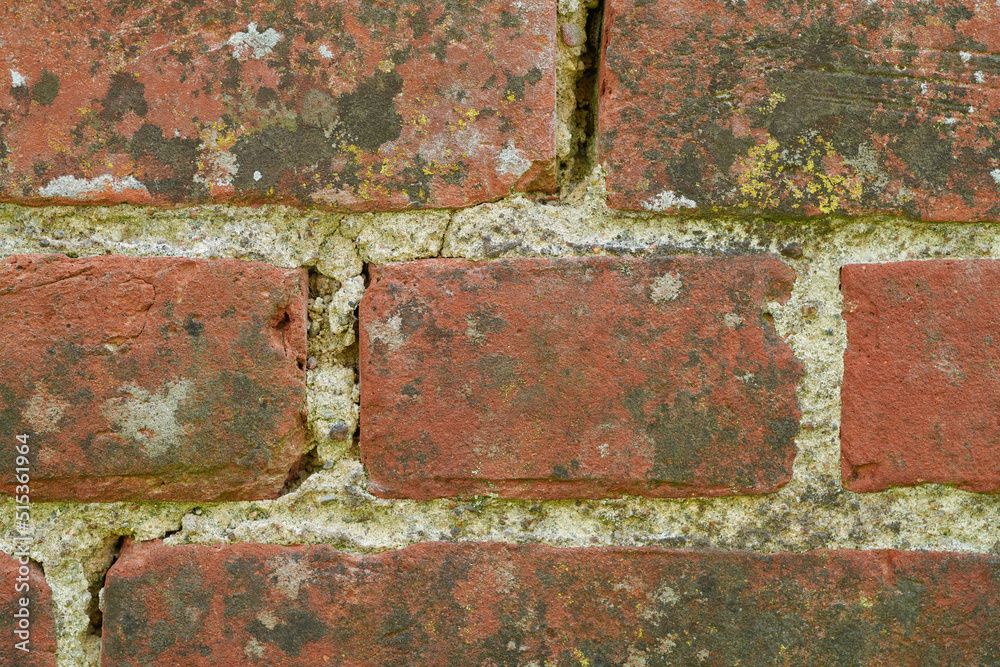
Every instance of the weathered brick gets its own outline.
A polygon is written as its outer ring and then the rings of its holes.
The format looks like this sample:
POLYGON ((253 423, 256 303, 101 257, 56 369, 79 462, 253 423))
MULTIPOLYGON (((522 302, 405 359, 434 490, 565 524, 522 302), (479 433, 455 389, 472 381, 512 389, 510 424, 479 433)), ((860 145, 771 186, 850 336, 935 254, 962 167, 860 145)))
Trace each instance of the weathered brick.
POLYGON ((27 565, 21 565, 20 559, 0 554, 0 647, 0 664, 7 666, 30 667, 55 667, 56 631, 52 607, 51 593, 40 567, 33 562, 26 560, 27 565), (25 598, 28 602, 27 606, 20 604, 25 598), (27 627, 23 627, 26 619, 27 627))
MULTIPOLYGON (((306 273, 247 261, 107 256, 73 259, 60 255, 26 255, 7 257, 0 265, 0 418, 4 433, 31 436, 31 500, 110 500, 246 499, 276 496, 305 447, 304 390, 306 273)), ((0 469, 14 470, 14 448, 1 448, 0 469)), ((14 483, 8 474, 0 488, 10 495, 14 483)))
POLYGON ((609 172, 609 201, 615 207, 638 210, 746 211, 796 216, 836 213, 891 212, 928 220, 1000 220, 1000 54, 1000 6, 978 1, 875 0, 851 3, 754 0, 608 0, 606 11, 598 145, 609 172))
POLYGON ((626 493, 653 496, 725 495, 772 492, 790 479, 799 416, 794 393, 802 369, 787 344, 774 331, 764 304, 787 299, 795 273, 771 256, 519 259, 480 263, 457 260, 436 260, 374 267, 361 308, 361 453, 373 492, 382 496, 420 498, 486 493, 531 498, 601 497, 626 493))
POLYGON ((546 0, 515 5, 499 0, 444 4, 427 0, 341 0, 337 2, 151 2, 83 0, 75 3, 16 0, 0 7, 0 74, 6 79, 0 92, 0 199, 18 202, 199 202, 206 201, 277 202, 358 210, 379 210, 429 206, 454 207, 500 198, 511 191, 554 188, 556 1, 546 0))
POLYGON ((846 265, 841 274, 848 342, 844 357, 841 434, 843 484, 853 491, 879 491, 890 487, 926 483, 951 484, 970 491, 1000 492, 1000 389, 997 382, 1000 365, 1000 260, 942 260, 846 265))
POLYGON ((244 544, 219 547, 140 545, 127 550, 107 575, 103 635, 104 666, 238 664, 365 665, 764 665, 785 664, 860 665, 995 664, 1000 658, 1000 558, 973 554, 877 551, 833 551, 775 555, 617 548, 563 549, 531 545, 427 543, 374 555, 348 555, 324 545, 296 547, 244 544))

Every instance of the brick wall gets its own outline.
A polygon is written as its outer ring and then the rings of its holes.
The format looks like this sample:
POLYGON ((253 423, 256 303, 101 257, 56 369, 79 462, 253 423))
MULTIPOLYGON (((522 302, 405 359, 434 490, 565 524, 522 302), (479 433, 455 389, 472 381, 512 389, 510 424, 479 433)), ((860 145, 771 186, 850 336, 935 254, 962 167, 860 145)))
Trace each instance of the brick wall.
POLYGON ((33 2, 0 7, 0 628, 0 665, 543 665, 1000 664, 1000 254, 1000 7, 971 1, 846 3, 635 0, 218 2, 33 2))

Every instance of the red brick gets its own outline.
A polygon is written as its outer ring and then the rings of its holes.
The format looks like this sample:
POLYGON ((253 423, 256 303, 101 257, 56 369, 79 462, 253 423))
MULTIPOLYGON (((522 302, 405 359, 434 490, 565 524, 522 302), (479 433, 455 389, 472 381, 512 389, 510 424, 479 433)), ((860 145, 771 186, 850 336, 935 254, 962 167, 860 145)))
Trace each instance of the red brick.
POLYGON ((25 559, 26 565, 21 566, 20 559, 0 554, 0 646, 0 664, 7 666, 30 667, 55 667, 56 633, 52 605, 51 592, 40 567, 35 563, 25 559), (15 635, 15 631, 28 633, 26 641, 23 634, 15 635), (22 599, 28 599, 27 607, 21 604, 22 599), (28 628, 23 628, 22 620, 27 620, 28 628))
POLYGON ((983 555, 884 551, 832 551, 774 555, 616 548, 562 549, 532 545, 427 543, 374 555, 348 555, 324 545, 293 547, 245 544, 218 547, 141 545, 126 551, 107 576, 103 636, 104 666, 237 664, 342 665, 683 665, 885 665, 994 664, 1000 657, 1000 558, 983 555))
POLYGON ((767 300, 785 301, 795 273, 772 256, 723 257, 520 259, 475 263, 459 260, 435 260, 375 267, 361 307, 361 451, 373 494, 422 499, 442 496, 493 493, 506 497, 543 498, 601 497, 626 493, 653 496, 721 495, 771 492, 791 477, 799 415, 794 395, 801 367, 764 313, 767 300))
POLYGON ((978 1, 875 0, 860 2, 685 0, 608 0, 604 24, 604 53, 600 87, 599 150, 608 167, 609 201, 613 207, 637 210, 760 212, 793 216, 887 212, 928 220, 1000 220, 1000 157, 994 137, 1000 134, 1000 77, 995 64, 1000 55, 1000 6, 978 1))
POLYGON ((202 0, 198 2, 58 1, 15 0, 0 8, 0 163, 0 200, 24 203, 123 202, 185 203, 211 201, 274 202, 355 210, 392 210, 425 206, 456 207, 499 198, 511 191, 554 188, 556 1, 542 0, 515 5, 499 0, 444 4, 430 1, 342 0, 335 2, 293 2, 202 0))
MULTIPOLYGON (((249 499, 275 496, 305 449, 304 390, 306 273, 246 261, 104 256, 73 260, 61 255, 11 256, 0 262, 0 409, 5 434, 29 433, 32 500, 114 500, 249 499)), ((0 448, 0 469, 14 469, 13 448, 0 448)), ((0 489, 12 494, 14 481, 7 474, 0 489)))
POLYGON ((969 491, 998 492, 1000 488, 1000 391, 997 381, 1000 367, 1000 260, 945 260, 846 265, 841 274, 848 345, 844 357, 841 439, 843 483, 853 491, 880 491, 890 487, 928 483, 950 484, 969 491))

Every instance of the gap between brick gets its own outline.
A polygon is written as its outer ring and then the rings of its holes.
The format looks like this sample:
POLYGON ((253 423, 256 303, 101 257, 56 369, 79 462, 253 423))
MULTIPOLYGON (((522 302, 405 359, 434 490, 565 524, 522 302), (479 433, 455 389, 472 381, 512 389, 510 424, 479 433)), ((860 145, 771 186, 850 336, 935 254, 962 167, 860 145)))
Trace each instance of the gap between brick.
POLYGON ((575 149, 566 160, 559 165, 560 201, 565 200, 568 195, 586 184, 587 180, 597 163, 596 154, 596 131, 598 96, 598 80, 600 65, 602 29, 605 0, 591 0, 586 7, 587 16, 585 28, 586 36, 585 49, 580 57, 585 68, 575 71, 574 85, 576 106, 573 125, 574 129, 575 149))
POLYGON ((89 622, 86 634, 90 636, 102 637, 103 627, 103 611, 101 607, 101 592, 105 587, 107 575, 116 562, 121 552, 126 536, 120 535, 115 538, 115 543, 111 546, 109 561, 105 567, 99 579, 89 585, 90 600, 87 606, 87 613, 89 622))

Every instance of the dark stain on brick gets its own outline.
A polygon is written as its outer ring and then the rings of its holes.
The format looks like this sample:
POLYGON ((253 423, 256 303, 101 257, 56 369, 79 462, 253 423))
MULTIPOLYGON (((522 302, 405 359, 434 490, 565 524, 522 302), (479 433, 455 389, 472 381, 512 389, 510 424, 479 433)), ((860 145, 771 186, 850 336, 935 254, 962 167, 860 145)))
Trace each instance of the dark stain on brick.
POLYGON ((500 27, 505 28, 517 28, 521 27, 521 15, 504 10, 500 12, 500 27))
POLYGON ((115 627, 115 632, 105 636, 105 661, 110 656, 118 660, 131 655, 147 664, 154 661, 180 637, 188 637, 190 641, 182 652, 189 657, 209 655, 212 651, 199 639, 198 629, 200 621, 208 616, 213 592, 206 588, 203 578, 196 567, 188 565, 174 568, 168 573, 153 571, 136 577, 117 581, 117 585, 108 595, 109 615, 115 627), (151 594, 157 598, 159 619, 151 619, 143 606, 134 604, 135 600, 148 599, 151 594))
MULTIPOLYGON (((272 126, 238 140, 232 150, 240 167, 233 179, 233 184, 239 192, 250 190, 265 192, 278 185, 282 177, 301 168, 312 167, 324 161, 328 161, 337 155, 321 128, 302 125, 293 131, 281 126, 272 126)), ((308 192, 308 186, 302 186, 296 190, 302 195, 308 192)))
POLYGON ((974 17, 974 13, 962 4, 951 4, 944 7, 943 14, 943 19, 952 29, 956 28, 958 22, 964 20, 968 20, 974 17))
POLYGON ((148 111, 148 105, 145 95, 145 85, 137 80, 136 76, 126 71, 121 71, 111 75, 111 83, 104 98, 100 100, 103 109, 98 113, 98 118, 108 124, 115 123, 122 120, 128 112, 133 112, 140 117, 144 117, 148 111))
POLYGON ((58 76, 44 68, 41 78, 32 88, 32 96, 35 101, 42 105, 51 105, 55 101, 60 89, 60 82, 58 76))
POLYGON ((198 170, 199 141, 195 139, 187 139, 178 137, 164 138, 162 128, 148 123, 141 126, 131 139, 129 151, 135 162, 139 165, 138 174, 142 183, 150 192, 168 194, 174 201, 198 195, 202 187, 193 180, 198 170))
MULTIPOLYGON (((242 81, 241 77, 243 66, 241 62, 235 58, 230 58, 226 63, 225 73, 220 82, 220 87, 223 91, 235 94, 239 92, 242 86, 242 81)), ((279 88, 286 87, 279 84, 279 88)))
MULTIPOLYGON (((235 462, 242 467, 247 468, 263 467, 269 461, 271 454, 267 438, 285 400, 276 396, 249 375, 241 373, 223 372, 217 378, 216 382, 219 387, 218 397, 227 397, 225 404, 216 406, 220 409, 230 413, 230 421, 226 430, 233 441, 241 445, 235 449, 243 453, 235 462)), ((200 424, 195 418, 189 423, 200 424)), ((178 410, 180 419, 182 411, 178 410)))
POLYGON ((502 318, 495 315, 493 309, 487 306, 479 306, 476 310, 469 318, 470 327, 477 333, 482 336, 497 333, 509 326, 508 322, 502 318))
POLYGON ((201 323, 195 320, 189 315, 185 321, 183 326, 190 336, 196 338, 200 337, 204 330, 204 325, 201 323))
POLYGON ((278 102, 279 98, 275 90, 269 87, 263 86, 257 92, 255 96, 255 100, 258 106, 266 107, 271 104, 278 102))
POLYGON ((382 144, 399 138, 402 127, 402 117, 396 109, 395 98, 402 90, 402 77, 393 69, 389 72, 378 71, 372 76, 360 82, 354 92, 341 95, 337 101, 342 127, 342 141, 347 144, 353 144, 367 151, 377 150, 382 144))
POLYGON ((720 459, 718 452, 708 455, 707 451, 719 448, 736 451, 737 432, 731 428, 720 428, 718 417, 711 411, 699 406, 699 397, 686 391, 678 391, 671 406, 664 403, 650 410, 645 406, 651 398, 642 389, 635 389, 626 396, 625 404, 632 416, 655 443, 654 465, 649 474, 650 481, 654 484, 663 482, 682 485, 690 483, 694 472, 701 461, 720 459))
POLYGON ((542 78, 541 71, 536 67, 529 69, 524 75, 516 75, 508 71, 505 72, 506 78, 506 83, 504 91, 504 95, 507 99, 520 100, 524 99, 527 85, 536 85, 542 78))
POLYGON ((403 189, 409 197, 410 202, 418 207, 425 205, 429 201, 432 190, 432 177, 426 168, 429 163, 418 154, 412 157, 413 164, 402 171, 403 189))
POLYGON ((312 88, 307 90, 303 98, 299 115, 300 121, 304 124, 312 127, 327 128, 334 128, 339 118, 338 107, 336 102, 330 94, 320 89, 312 88))
POLYGON ((477 369, 481 382, 498 390, 512 390, 519 382, 516 360, 504 355, 488 355, 477 361, 477 369))
POLYGON ((779 453, 787 452, 789 448, 793 447, 794 441, 799 429, 798 421, 790 418, 768 421, 768 430, 764 441, 773 448, 774 452, 779 453))
POLYGON ((424 6, 415 11, 409 18, 408 23, 411 29, 413 37, 416 40, 421 38, 425 35, 430 33, 430 25, 429 20, 430 10, 424 6))
POLYGON ((275 613, 279 620, 273 628, 269 628, 256 618, 247 625, 247 632, 261 642, 274 644, 285 654, 292 657, 298 656, 306 644, 319 641, 328 633, 328 629, 314 612, 304 609, 291 608, 275 613))
MULTIPOLYGON (((336 100, 323 90, 312 88, 304 92, 299 111, 299 125, 294 129, 275 125, 240 139, 233 149, 240 167, 232 182, 238 191, 268 192, 282 183, 293 190, 303 201, 319 187, 313 178, 299 178, 287 183, 289 175, 318 173, 328 181, 348 186, 358 185, 356 158, 349 151, 353 148, 374 152, 384 143, 399 138, 402 126, 402 117, 396 110, 394 98, 402 89, 402 78, 393 70, 388 73, 379 72, 360 83, 354 92, 342 94, 336 100), (331 162, 339 156, 343 165, 335 170, 331 162)), ((431 192, 428 184, 425 197, 431 192)))

